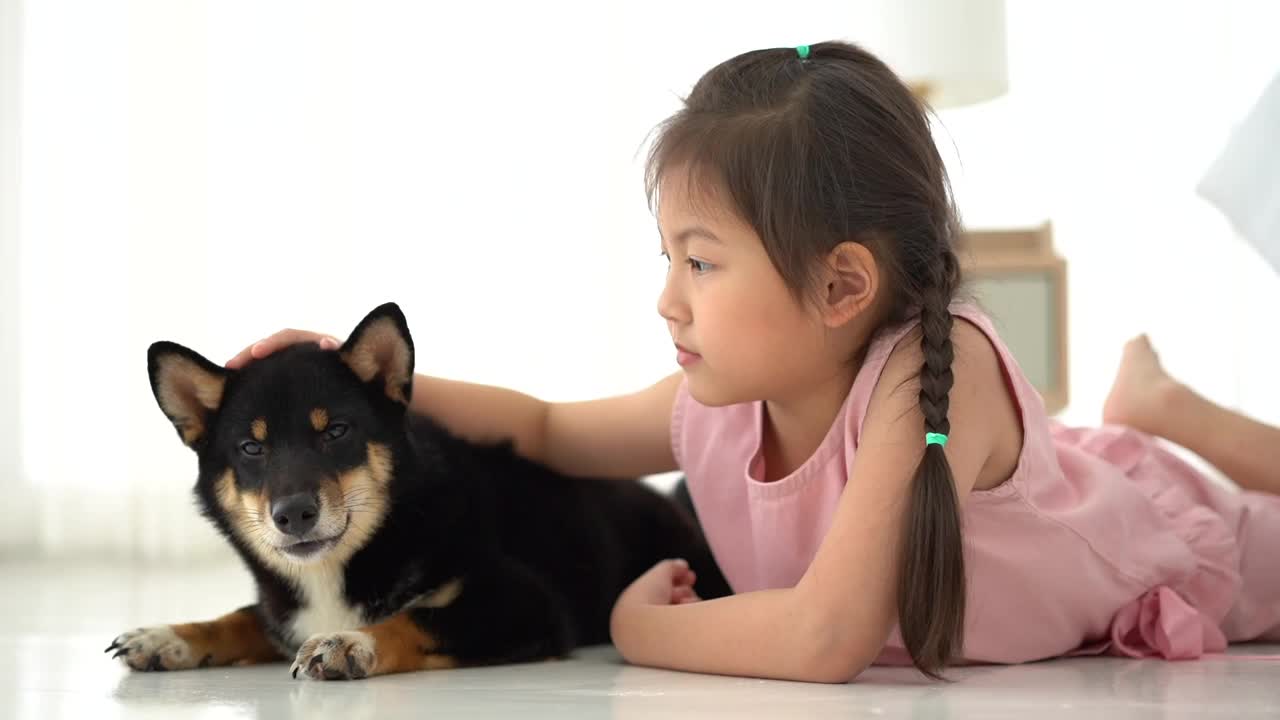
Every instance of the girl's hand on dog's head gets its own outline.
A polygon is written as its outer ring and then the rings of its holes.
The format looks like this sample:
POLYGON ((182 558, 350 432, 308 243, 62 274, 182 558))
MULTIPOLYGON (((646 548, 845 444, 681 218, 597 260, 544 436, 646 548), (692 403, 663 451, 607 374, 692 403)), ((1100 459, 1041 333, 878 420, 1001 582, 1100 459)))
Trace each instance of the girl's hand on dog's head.
POLYGON ((239 369, 247 365, 254 360, 263 358, 283 348, 293 344, 304 342, 315 342, 324 350, 335 350, 341 346, 341 342, 332 336, 304 330, 292 329, 284 329, 245 348, 224 364, 229 369, 239 369))

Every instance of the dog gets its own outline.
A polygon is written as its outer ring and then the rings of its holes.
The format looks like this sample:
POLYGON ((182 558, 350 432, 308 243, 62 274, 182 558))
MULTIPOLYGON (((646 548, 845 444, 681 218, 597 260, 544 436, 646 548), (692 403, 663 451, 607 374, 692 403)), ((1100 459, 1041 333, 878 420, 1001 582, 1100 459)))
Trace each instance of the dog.
POLYGON ((685 557, 697 575, 696 591, 705 599, 730 594, 691 513, 639 481, 566 477, 516 454, 510 441, 486 444, 467 441, 410 408, 415 348, 402 310, 389 302, 368 313, 338 350, 324 350, 313 343, 295 344, 233 372, 176 343, 158 341, 148 349, 148 373, 155 398, 183 442, 198 454, 196 497, 202 513, 231 544, 256 582, 257 602, 210 621, 142 628, 119 635, 106 650, 135 670, 152 671, 263 663, 292 659, 292 676, 319 680, 356 679, 390 673, 532 661, 568 656, 576 646, 607 642, 611 605, 630 582, 664 558, 685 557))

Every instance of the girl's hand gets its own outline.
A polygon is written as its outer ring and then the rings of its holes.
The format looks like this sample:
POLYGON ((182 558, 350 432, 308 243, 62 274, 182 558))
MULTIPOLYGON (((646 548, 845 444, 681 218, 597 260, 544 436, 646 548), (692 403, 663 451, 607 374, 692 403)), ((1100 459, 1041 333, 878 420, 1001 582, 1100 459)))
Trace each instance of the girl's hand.
POLYGON ((701 600, 692 589, 696 576, 683 559, 661 561, 634 581, 619 597, 612 610, 610 618, 610 635, 615 643, 620 643, 619 638, 633 636, 637 628, 644 625, 638 622, 645 606, 666 606, 691 603, 701 600))
POLYGON ((341 346, 341 342, 331 336, 303 330, 291 329, 285 329, 275 333, 267 338, 254 343, 240 352, 225 364, 228 369, 240 369, 254 360, 264 358, 272 353, 290 345, 302 342, 316 342, 323 350, 335 350, 341 346))
POLYGON ((661 561, 631 584, 620 596, 617 605, 634 604, 668 605, 688 603, 700 601, 693 587, 697 576, 684 559, 661 561))

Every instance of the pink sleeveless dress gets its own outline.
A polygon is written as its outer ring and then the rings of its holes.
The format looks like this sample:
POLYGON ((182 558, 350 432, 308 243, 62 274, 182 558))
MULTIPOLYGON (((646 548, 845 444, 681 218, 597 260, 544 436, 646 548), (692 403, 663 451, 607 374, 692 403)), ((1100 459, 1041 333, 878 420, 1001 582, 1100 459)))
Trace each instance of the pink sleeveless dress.
MULTIPOLYGON (((1023 423, 1024 443, 1014 475, 994 489, 970 493, 963 505, 962 522, 968 589, 963 658, 970 663, 1016 663, 1072 654, 1102 654, 1183 659, 1223 650, 1228 642, 1280 638, 1280 497, 1220 487, 1150 437, 1129 428, 1072 429, 1048 419, 1041 400, 984 314, 972 306, 957 304, 952 313, 980 328, 997 351, 1023 423)), ((762 402, 710 408, 697 403, 682 385, 672 411, 672 445, 711 548, 735 592, 794 586, 808 567, 828 529, 856 453, 868 402, 891 351, 911 328, 911 324, 878 333, 830 431, 815 453, 790 476, 763 483, 762 402)), ((910 663, 896 626, 877 664, 910 663)))

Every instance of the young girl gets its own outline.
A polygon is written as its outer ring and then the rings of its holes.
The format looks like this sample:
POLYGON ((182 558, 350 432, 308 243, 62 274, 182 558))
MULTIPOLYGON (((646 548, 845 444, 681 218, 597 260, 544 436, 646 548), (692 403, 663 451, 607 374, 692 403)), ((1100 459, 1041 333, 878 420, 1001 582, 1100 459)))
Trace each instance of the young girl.
MULTIPOLYGON (((702 672, 827 682, 846 682, 872 663, 912 664, 931 676, 958 662, 1014 663, 1082 652, 1184 658, 1224 649, 1226 641, 1280 636, 1280 573, 1267 567, 1267 553, 1280 544, 1280 502, 1266 494, 1220 490, 1147 436, 1132 429, 1073 430, 1051 424, 1037 395, 987 318, 974 306, 958 301, 957 220, 923 106, 883 63, 855 46, 836 42, 744 53, 702 76, 681 111, 663 124, 649 158, 646 184, 671 266, 657 306, 672 336, 680 371, 635 394, 592 401, 549 404, 513 391, 417 376, 411 405, 472 439, 512 438, 519 452, 569 474, 628 477, 682 469, 706 536, 736 595, 705 602, 693 595, 691 571, 678 560, 661 563, 630 586, 616 603, 611 628, 619 652, 632 663, 702 672)), ((298 340, 338 347, 333 338, 289 329, 251 346, 227 364, 234 368, 298 340)))

